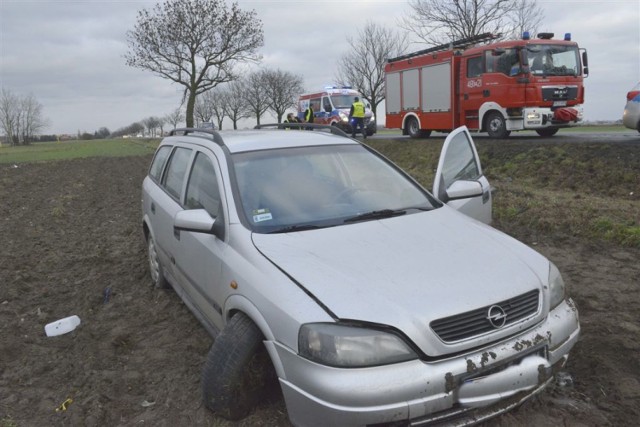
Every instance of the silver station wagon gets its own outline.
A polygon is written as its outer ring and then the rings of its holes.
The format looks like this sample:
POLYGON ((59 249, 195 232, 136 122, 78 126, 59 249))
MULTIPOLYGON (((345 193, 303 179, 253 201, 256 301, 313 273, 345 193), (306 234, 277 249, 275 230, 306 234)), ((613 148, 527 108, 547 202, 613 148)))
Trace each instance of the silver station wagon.
POLYGON ((382 155, 337 130, 312 124, 313 132, 274 125, 248 131, 219 132, 208 129, 177 129, 160 143, 142 188, 142 225, 147 243, 152 281, 159 287, 172 287, 215 338, 202 372, 203 399, 208 408, 229 419, 242 419, 275 387, 281 389, 291 423, 300 426, 357 426, 390 423, 394 425, 428 425, 432 423, 473 424, 507 411, 543 389, 564 365, 580 331, 577 308, 566 295, 562 276, 552 262, 525 245, 486 224, 491 222, 491 192, 470 133, 463 127, 450 133, 444 144, 431 193, 382 155))

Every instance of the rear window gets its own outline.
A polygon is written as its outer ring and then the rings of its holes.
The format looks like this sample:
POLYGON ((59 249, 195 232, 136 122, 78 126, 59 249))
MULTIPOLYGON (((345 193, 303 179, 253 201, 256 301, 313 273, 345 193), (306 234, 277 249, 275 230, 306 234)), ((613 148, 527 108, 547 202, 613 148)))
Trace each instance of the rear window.
POLYGON ((150 169, 149 174, 155 181, 160 181, 162 173, 168 157, 171 150, 171 146, 161 146, 157 151, 153 160, 150 169))
POLYGON ((164 185, 167 191, 178 200, 180 200, 182 195, 182 189, 192 150, 178 147, 180 148, 176 148, 169 162, 165 176, 165 181, 164 185))

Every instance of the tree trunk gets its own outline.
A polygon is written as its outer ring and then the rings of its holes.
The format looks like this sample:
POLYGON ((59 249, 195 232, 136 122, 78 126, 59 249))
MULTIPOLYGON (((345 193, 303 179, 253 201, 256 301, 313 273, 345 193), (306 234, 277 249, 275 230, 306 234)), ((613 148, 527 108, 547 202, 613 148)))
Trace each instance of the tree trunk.
POLYGON ((196 98, 195 94, 195 90, 190 88, 187 102, 186 111, 186 128, 194 128, 194 113, 196 98))

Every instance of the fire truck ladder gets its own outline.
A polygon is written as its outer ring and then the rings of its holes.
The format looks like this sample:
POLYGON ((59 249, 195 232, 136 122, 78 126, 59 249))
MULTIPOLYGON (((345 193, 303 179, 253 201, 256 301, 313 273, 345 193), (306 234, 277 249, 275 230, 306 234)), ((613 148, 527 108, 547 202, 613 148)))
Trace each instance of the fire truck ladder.
POLYGON ((478 35, 458 40, 452 42, 439 45, 429 48, 387 60, 388 63, 394 62, 411 58, 429 53, 454 49, 464 49, 472 45, 495 39, 501 36, 501 34, 483 33, 478 35))

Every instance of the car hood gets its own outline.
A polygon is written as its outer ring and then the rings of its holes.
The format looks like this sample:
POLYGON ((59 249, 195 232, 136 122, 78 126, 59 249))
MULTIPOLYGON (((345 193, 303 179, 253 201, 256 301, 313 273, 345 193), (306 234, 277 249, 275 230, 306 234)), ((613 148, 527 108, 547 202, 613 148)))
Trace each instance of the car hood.
MULTIPOLYGON (((435 210, 381 220, 369 221, 323 229, 281 234, 253 234, 256 248, 309 292, 337 318, 387 325, 402 331, 429 355, 437 355, 479 345, 478 340, 446 345, 438 340, 428 326, 431 321, 491 305, 534 289, 542 289, 547 280, 549 266, 546 259, 525 245, 490 227, 469 218, 446 206, 435 210)), ((488 342, 513 333, 513 328, 521 329, 539 320, 546 310, 540 310, 539 315, 523 324, 499 330, 484 339, 488 342)))

